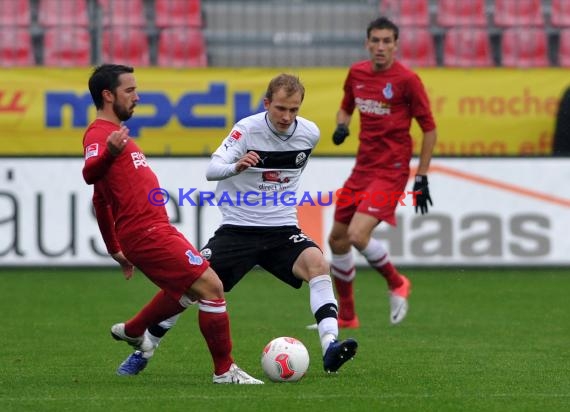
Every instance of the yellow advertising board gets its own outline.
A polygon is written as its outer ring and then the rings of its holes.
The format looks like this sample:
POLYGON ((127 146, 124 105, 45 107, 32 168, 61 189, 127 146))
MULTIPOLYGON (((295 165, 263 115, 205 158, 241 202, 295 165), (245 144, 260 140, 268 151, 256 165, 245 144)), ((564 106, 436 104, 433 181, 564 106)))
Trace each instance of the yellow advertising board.
MULTIPOLYGON (((335 117, 342 95, 342 85, 347 72, 345 68, 186 69, 138 68, 136 72, 140 101, 133 117, 127 122, 133 136, 148 155, 196 155, 211 154, 238 120, 263 109, 262 100, 268 81, 280 72, 290 72, 299 75, 306 87, 306 96, 300 115, 317 123, 323 135, 315 154, 354 154, 357 146, 358 116, 353 117, 351 136, 339 147, 332 145, 331 136, 335 126, 335 117)), ((497 69, 466 70, 437 68, 418 70, 429 93, 439 133, 436 155, 550 155, 554 122, 560 96, 569 83, 568 72, 561 69, 535 69, 531 70, 497 69)), ((91 69, 18 68, 0 70, 0 155, 82 155, 82 133, 96 114, 86 85, 91 69)), ((412 133, 418 150, 421 134, 415 125, 412 133)))

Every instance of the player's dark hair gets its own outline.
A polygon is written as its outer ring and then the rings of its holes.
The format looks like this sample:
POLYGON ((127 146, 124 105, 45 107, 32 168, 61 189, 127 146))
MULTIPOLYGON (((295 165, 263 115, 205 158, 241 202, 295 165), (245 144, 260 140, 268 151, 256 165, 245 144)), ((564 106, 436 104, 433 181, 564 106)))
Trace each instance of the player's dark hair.
POLYGON ((392 30, 394 34, 394 39, 398 41, 399 33, 399 28, 394 22, 389 19, 385 17, 380 17, 370 22, 367 28, 366 35, 367 33, 367 38, 370 38, 370 34, 372 30, 377 29, 385 29, 392 30))
POLYGON ((265 96, 270 102, 274 94, 279 90, 284 89, 288 97, 298 92, 302 93, 301 94, 301 99, 304 100, 305 89, 303 85, 300 81, 298 77, 290 74, 283 73, 272 79, 269 84, 265 96))
POLYGON ((92 99, 97 109, 103 109, 103 100, 102 93, 104 90, 108 90, 115 94, 116 89, 120 84, 119 77, 121 74, 134 72, 134 68, 129 66, 112 64, 104 64, 95 68, 89 80, 88 84, 92 99))

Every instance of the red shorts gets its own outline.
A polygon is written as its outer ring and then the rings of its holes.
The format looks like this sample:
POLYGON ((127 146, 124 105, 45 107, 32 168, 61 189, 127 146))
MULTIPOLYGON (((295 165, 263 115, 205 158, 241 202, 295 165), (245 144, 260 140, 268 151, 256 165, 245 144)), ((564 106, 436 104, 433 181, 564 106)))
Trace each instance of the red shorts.
POLYGON ((121 243, 125 256, 154 283, 175 299, 179 300, 188 290, 191 286, 205 271, 210 265, 194 247, 174 226, 169 225, 160 227, 148 233, 146 237, 134 239, 121 243))
POLYGON ((370 215, 381 221, 385 221, 391 225, 396 227, 396 220, 395 211, 398 204, 412 205, 413 197, 405 191, 409 176, 409 170, 401 171, 384 170, 381 175, 376 175, 371 178, 367 175, 360 173, 355 173, 351 175, 342 188, 337 193, 336 207, 334 216, 334 220, 348 225, 356 212, 370 215))

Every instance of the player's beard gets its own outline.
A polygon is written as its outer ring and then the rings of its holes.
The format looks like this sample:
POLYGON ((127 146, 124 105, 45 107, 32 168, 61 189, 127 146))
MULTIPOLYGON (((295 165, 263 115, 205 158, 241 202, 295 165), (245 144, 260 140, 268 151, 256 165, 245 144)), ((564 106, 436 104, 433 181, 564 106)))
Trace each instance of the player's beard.
POLYGON ((120 106, 117 102, 113 102, 113 110, 115 114, 120 121, 125 121, 131 118, 132 114, 132 111, 130 111, 123 106, 120 106))

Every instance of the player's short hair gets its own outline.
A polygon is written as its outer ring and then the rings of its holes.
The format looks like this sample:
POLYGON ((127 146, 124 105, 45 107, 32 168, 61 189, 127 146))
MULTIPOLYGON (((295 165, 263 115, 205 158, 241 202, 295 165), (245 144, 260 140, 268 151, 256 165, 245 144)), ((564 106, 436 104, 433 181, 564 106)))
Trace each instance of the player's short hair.
POLYGON ((399 34, 399 29, 397 25, 392 21, 386 17, 382 16, 370 22, 367 28, 366 35, 367 33, 367 38, 370 38, 370 34, 372 30, 377 29, 387 29, 393 31, 395 40, 398 40, 399 34))
POLYGON ((265 97, 271 102, 274 94, 280 89, 284 89, 288 97, 298 92, 301 94, 301 100, 304 100, 305 89, 303 85, 297 76, 292 75, 283 73, 277 76, 271 80, 268 86, 265 97))
POLYGON ((104 64, 96 67, 93 71, 92 75, 90 76, 88 84, 92 99, 97 109, 103 109, 103 102, 102 93, 105 89, 115 93, 116 88, 120 85, 119 78, 121 74, 134 72, 134 68, 130 66, 111 64, 104 64))

